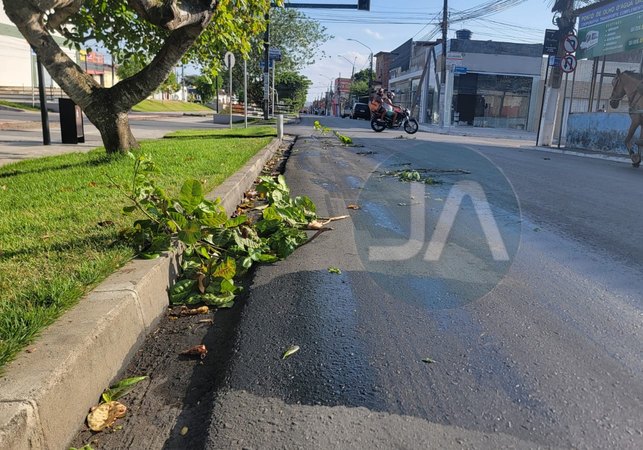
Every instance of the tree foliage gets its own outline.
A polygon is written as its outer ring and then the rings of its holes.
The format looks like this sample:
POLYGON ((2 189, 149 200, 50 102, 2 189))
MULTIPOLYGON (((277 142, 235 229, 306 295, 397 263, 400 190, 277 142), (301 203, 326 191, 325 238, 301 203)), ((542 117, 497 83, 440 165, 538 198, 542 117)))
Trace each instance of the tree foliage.
MULTIPOLYGON (((119 62, 144 59, 159 52, 171 31, 141 18, 137 11, 130 7, 132 0, 85 0, 77 13, 69 19, 74 28, 64 31, 64 35, 77 49, 86 48, 96 42, 118 58, 119 62)), ((261 36, 265 28, 264 14, 270 4, 270 0, 219 0, 212 16, 211 25, 204 29, 195 43, 184 55, 181 61, 185 64, 192 63, 203 67, 208 71, 218 71, 221 66, 221 56, 227 51, 248 55, 257 36, 261 36)), ((147 3, 182 3, 178 0, 160 2, 156 0, 138 0, 147 3)))
POLYGON ((375 80, 376 78, 375 73, 368 68, 360 71, 354 74, 353 79, 356 81, 364 81, 368 82, 369 80, 369 72, 370 74, 370 79, 375 80))
POLYGON ((351 96, 356 98, 368 96, 369 95, 368 88, 368 82, 369 81, 365 80, 352 81, 350 88, 350 92, 351 96))
POLYGON ((199 96, 202 103, 208 103, 212 101, 216 95, 217 77, 219 80, 219 86, 223 84, 220 76, 198 75, 189 75, 185 77, 185 83, 194 89, 197 95, 199 96))
POLYGON ((181 88, 181 84, 179 83, 178 78, 173 71, 168 77, 159 87, 158 91, 164 94, 164 99, 166 95, 168 98, 172 94, 176 92, 181 88))
MULTIPOLYGON (((292 8, 273 8, 270 15, 270 37, 271 47, 280 49, 282 53, 282 60, 277 64, 287 71, 296 71, 316 62, 315 58, 324 57, 325 53, 321 50, 321 46, 333 36, 326 33, 326 28, 308 17, 300 11, 292 8)), ((260 61, 263 48, 262 36, 258 36, 255 40, 255 55, 259 56, 260 61)))
POLYGON ((290 104, 294 110, 299 110, 304 106, 308 89, 311 83, 309 79, 304 76, 292 71, 288 71, 284 72, 278 72, 275 82, 275 89, 277 90, 280 100, 285 103, 290 104))
MULTIPOLYGON (((324 52, 319 50, 322 45, 332 37, 320 23, 310 19, 298 10, 289 8, 273 8, 270 13, 270 47, 281 50, 282 59, 276 63, 277 71, 276 83, 280 81, 281 73, 287 74, 298 71, 315 62, 315 57, 324 57, 324 52)), ((263 70, 260 66, 260 62, 264 59, 263 48, 263 35, 256 35, 252 41, 252 48, 248 60, 249 85, 248 90, 249 101, 256 103, 261 103, 263 96, 263 85, 262 76, 263 70)), ((282 90, 276 85, 280 100, 290 99, 289 89, 282 90)), ((236 79, 241 79, 242 67, 235 66, 236 79)), ((295 105, 299 102, 292 97, 295 105)), ((237 97, 242 98, 242 94, 237 97)))

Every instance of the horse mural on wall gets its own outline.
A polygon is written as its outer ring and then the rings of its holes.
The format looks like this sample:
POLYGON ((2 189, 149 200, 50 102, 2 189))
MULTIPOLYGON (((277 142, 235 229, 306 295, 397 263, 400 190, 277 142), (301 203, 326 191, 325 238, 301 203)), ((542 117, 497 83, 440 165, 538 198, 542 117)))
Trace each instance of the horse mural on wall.
POLYGON ((622 99, 627 96, 629 103, 629 112, 631 123, 625 139, 625 145, 630 155, 633 166, 639 168, 641 161, 641 152, 643 145, 643 77, 640 73, 636 73, 632 71, 621 71, 617 68, 616 75, 612 82, 613 89, 610 98, 610 106, 616 109, 622 99), (640 132, 639 139, 635 141, 634 134, 640 126, 640 132), (637 150, 635 151, 633 146, 637 146, 637 150))

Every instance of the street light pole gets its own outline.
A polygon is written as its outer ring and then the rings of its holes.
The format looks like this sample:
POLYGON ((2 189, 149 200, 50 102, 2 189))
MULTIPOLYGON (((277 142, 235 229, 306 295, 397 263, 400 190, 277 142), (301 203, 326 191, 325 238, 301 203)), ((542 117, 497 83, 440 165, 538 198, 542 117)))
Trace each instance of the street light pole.
POLYGON ((352 85, 354 76, 355 68, 355 64, 357 57, 355 57, 353 62, 351 63, 347 58, 342 55, 338 55, 338 56, 343 58, 344 59, 352 65, 351 78, 350 77, 351 82, 350 82, 348 101, 352 104, 351 99, 352 101, 352 93, 350 90, 352 90, 352 85))
POLYGON ((373 52, 371 48, 365 44, 356 39, 350 38, 347 39, 347 40, 356 42, 367 48, 370 51, 369 58, 370 67, 369 76, 368 95, 370 99, 372 89, 372 85, 373 79, 372 81, 373 69, 373 52))
POLYGON ((342 55, 337 55, 337 56, 341 57, 351 64, 352 66, 351 79, 351 81, 354 75, 355 68, 355 64, 357 57, 354 58, 356 59, 352 62, 342 55))
POLYGON ((329 89, 325 97, 326 99, 325 105, 325 109, 326 115, 329 115, 328 103, 332 97, 332 82, 333 82, 332 78, 322 74, 318 74, 328 79, 329 81, 329 89))

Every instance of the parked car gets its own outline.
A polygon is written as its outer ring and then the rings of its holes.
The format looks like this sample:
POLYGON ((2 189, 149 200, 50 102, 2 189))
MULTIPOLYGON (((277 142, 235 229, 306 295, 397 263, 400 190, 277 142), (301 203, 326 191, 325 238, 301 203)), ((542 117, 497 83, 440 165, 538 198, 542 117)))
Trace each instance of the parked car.
POLYGON ((366 103, 354 103, 351 113, 351 118, 354 119, 362 118, 370 121, 371 117, 371 113, 369 108, 366 103))
POLYGON ((343 110, 342 114, 341 115, 342 118, 349 117, 351 117, 352 112, 352 108, 350 106, 346 105, 343 110))

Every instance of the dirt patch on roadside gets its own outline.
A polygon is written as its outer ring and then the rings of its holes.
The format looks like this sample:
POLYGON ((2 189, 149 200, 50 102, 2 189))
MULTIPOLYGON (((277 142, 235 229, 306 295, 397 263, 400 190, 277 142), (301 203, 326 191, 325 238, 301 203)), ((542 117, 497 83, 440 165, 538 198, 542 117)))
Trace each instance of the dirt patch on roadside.
MULTIPOLYGON (((86 444, 90 444, 94 450, 111 449, 193 449, 203 448, 206 442, 210 416, 216 389, 223 381, 230 358, 235 353, 236 330, 245 304, 252 275, 252 271, 240 281, 245 293, 238 296, 233 307, 229 309, 212 310, 206 314, 180 316, 180 308, 169 309, 153 332, 148 335, 140 350, 134 354, 130 362, 118 378, 147 375, 148 379, 141 382, 121 400, 128 408, 128 414, 122 419, 117 420, 113 429, 97 433, 92 432, 84 423, 72 443, 73 447, 81 448, 86 444), (181 354, 186 350, 202 343, 208 350, 207 356, 202 359, 197 355, 181 354)), ((276 154, 264 167, 263 175, 283 173, 294 139, 286 137, 276 154)))

